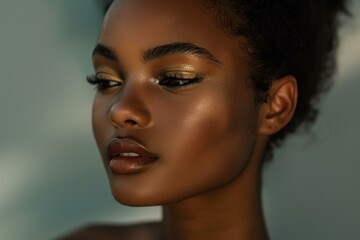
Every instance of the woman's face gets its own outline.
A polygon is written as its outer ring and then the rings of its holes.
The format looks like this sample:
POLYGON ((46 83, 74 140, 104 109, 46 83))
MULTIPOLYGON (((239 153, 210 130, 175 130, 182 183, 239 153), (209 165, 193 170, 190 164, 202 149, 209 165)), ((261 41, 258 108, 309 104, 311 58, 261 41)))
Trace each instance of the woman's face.
POLYGON ((166 204, 197 196, 228 184, 241 175, 242 171, 251 157, 257 136, 257 123, 258 113, 254 100, 254 92, 251 87, 245 80, 249 73, 246 62, 246 57, 239 42, 218 28, 211 12, 203 7, 199 1, 189 0, 124 0, 114 2, 105 19, 93 59, 97 79, 100 87, 94 101, 92 118, 94 135, 108 175, 113 195, 119 202, 129 205, 157 205, 166 204))

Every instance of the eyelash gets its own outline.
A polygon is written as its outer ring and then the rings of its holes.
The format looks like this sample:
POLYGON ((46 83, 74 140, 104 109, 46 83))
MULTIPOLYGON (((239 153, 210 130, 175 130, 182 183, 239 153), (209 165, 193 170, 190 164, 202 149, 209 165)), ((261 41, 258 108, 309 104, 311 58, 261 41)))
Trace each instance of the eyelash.
MULTIPOLYGON (((167 73, 160 75, 157 79, 156 83, 169 89, 178 89, 186 87, 193 84, 199 83, 202 79, 203 78, 197 75, 194 77, 189 78, 187 77, 182 76, 182 74, 165 74, 167 73)), ((121 86, 122 84, 123 83, 117 81, 105 79, 102 79, 95 76, 97 75, 86 76, 86 81, 92 85, 96 85, 96 88, 101 91, 101 90, 105 90, 114 87, 121 86)))
POLYGON ((117 81, 105 79, 102 79, 95 76, 97 75, 91 75, 86 77, 87 82, 91 84, 92 85, 96 85, 96 88, 99 90, 103 90, 108 89, 114 87, 121 86, 122 84, 122 83, 117 81))
POLYGON ((202 79, 201 77, 197 75, 194 77, 186 77, 181 74, 165 74, 167 73, 160 75, 161 76, 157 78, 157 84, 158 84, 167 88, 172 89, 177 89, 186 87, 193 84, 199 83, 202 79))

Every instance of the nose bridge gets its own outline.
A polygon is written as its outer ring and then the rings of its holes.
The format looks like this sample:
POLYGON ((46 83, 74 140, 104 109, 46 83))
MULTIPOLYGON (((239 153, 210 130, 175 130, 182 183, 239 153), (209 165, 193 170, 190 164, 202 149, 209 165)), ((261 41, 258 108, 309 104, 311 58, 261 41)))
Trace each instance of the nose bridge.
POLYGON ((111 121, 114 126, 119 127, 127 128, 132 127, 139 127, 137 128, 145 127, 150 124, 151 119, 150 112, 146 104, 146 92, 142 88, 141 84, 127 82, 123 86, 119 93, 117 95, 112 104, 109 112, 109 116, 111 121))

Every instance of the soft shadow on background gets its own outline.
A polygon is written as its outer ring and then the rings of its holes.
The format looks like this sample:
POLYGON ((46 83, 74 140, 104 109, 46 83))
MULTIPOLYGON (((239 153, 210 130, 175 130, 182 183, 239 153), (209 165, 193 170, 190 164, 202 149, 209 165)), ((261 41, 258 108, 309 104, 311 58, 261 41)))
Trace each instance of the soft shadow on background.
MULTIPOLYGON (((89 223, 128 222, 161 218, 159 208, 131 208, 119 205, 112 199, 105 174, 91 133, 90 116, 94 89, 85 83, 85 76, 92 73, 91 54, 101 23, 100 8, 94 0, 43 0, 21 1, 4 0, 0 2, 0 79, 0 239, 51 239, 89 223)), ((360 213, 360 190, 358 186, 360 179, 360 131, 358 125, 360 121, 359 93, 360 87, 360 3, 355 0, 351 7, 354 17, 341 32, 341 42, 339 58, 339 67, 335 87, 322 101, 321 114, 311 133, 297 135, 288 139, 283 148, 275 152, 275 160, 266 166, 264 173, 264 207, 271 237, 278 240, 359 239, 360 213)))

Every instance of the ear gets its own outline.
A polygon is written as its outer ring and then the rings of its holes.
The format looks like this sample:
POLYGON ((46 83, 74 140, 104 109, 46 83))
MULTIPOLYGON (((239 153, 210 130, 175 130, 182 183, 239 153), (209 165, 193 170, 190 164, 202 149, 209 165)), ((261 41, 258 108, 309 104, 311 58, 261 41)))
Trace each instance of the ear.
POLYGON ((284 127, 292 118, 296 108, 298 95, 297 83, 295 78, 291 75, 287 75, 279 79, 274 80, 268 93, 268 98, 266 103, 262 103, 260 107, 259 122, 259 133, 266 135, 273 135, 284 127))

